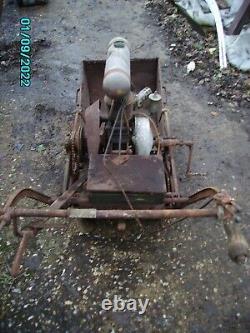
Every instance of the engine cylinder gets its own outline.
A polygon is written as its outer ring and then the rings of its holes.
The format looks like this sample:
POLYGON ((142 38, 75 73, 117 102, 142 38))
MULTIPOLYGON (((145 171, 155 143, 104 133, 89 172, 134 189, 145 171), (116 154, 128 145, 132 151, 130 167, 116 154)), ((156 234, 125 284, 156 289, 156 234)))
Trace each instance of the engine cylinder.
POLYGON ((106 94, 111 98, 115 99, 123 97, 127 95, 130 91, 131 82, 130 75, 130 56, 129 45, 127 40, 121 37, 116 37, 110 41, 108 50, 103 83, 103 88, 106 94))

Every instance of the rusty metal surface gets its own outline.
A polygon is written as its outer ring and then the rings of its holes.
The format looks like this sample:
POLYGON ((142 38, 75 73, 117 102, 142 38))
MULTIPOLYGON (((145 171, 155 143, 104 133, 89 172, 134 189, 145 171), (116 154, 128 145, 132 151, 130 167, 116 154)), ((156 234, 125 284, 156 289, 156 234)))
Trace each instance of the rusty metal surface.
POLYGON ((217 217, 217 209, 211 209, 180 209, 158 210, 97 210, 96 215, 97 218, 102 219, 133 219, 137 217, 141 219, 162 219, 188 217, 217 217))
POLYGON ((22 259, 24 255, 28 245, 29 239, 35 236, 35 232, 31 230, 28 230, 23 232, 23 235, 21 240, 17 251, 11 267, 11 271, 10 271, 12 276, 15 277, 21 272, 20 265, 22 261, 22 259))
MULTIPOLYGON (((159 219, 182 218, 190 217, 194 218, 199 217, 217 217, 222 221, 229 240, 229 254, 232 259, 237 262, 242 262, 247 255, 248 245, 238 228, 234 226, 235 213, 237 212, 237 206, 232 199, 226 192, 218 193, 217 189, 212 188, 208 188, 198 192, 187 198, 166 198, 186 205, 208 198, 216 202, 217 207, 208 209, 140 209, 111 209, 99 210, 94 208, 78 209, 70 208, 62 209, 63 206, 69 207, 72 199, 77 199, 76 191, 83 188, 86 176, 82 175, 68 190, 59 197, 46 209, 40 209, 16 208, 11 206, 14 196, 3 209, 0 209, 0 220, 2 219, 9 222, 13 221, 14 228, 17 228, 17 217, 36 217, 45 218, 44 222, 30 224, 25 230, 18 232, 22 238, 12 265, 11 274, 15 277, 20 271, 20 267, 24 253, 28 245, 29 239, 35 236, 40 228, 46 228, 47 219, 52 217, 67 218, 108 219, 120 220, 143 219, 148 219, 152 220, 159 219)), ((89 203, 88 199, 85 195, 82 199, 86 205, 89 203)), ((40 194, 42 199, 47 197, 40 194)))
MULTIPOLYGON (((32 199, 36 201, 44 203, 49 205, 53 203, 53 198, 50 197, 44 194, 29 188, 23 188, 25 189, 18 190, 11 194, 8 199, 4 206, 4 211, 6 211, 10 208, 16 205, 20 201, 25 198, 32 199)), ((0 220, 2 221, 0 224, 0 230, 10 221, 10 217, 6 214, 2 214, 4 215, 0 216, 0 220)), ((16 231, 15 229, 15 234, 18 235, 20 234, 17 229, 16 231)))
MULTIPOLYGON (((71 208, 65 209, 40 209, 18 208, 9 208, 8 213, 11 218, 32 216, 45 218, 49 217, 68 218, 81 218, 114 219, 134 219, 137 217, 143 219, 161 219, 168 218, 191 217, 203 217, 208 216, 217 217, 218 212, 216 208, 204 209, 174 209, 152 210, 109 210, 97 210, 93 208, 89 209, 75 209, 71 208), (90 216, 90 209, 93 212, 90 216)), ((0 214, 2 211, 0 209, 0 214)))
POLYGON ((60 196, 51 204, 50 208, 58 209, 63 207, 63 206, 67 204, 68 200, 75 194, 75 192, 82 188, 83 191, 83 187, 86 182, 86 175, 84 172, 79 178, 78 180, 73 183, 67 191, 66 191, 60 196))
POLYGON ((94 154, 94 155, 98 153, 99 149, 100 141, 100 102, 98 99, 97 101, 88 107, 85 112, 85 134, 87 142, 88 153, 89 155, 94 154))
POLYGON ((42 193, 29 188, 23 188, 25 189, 18 190, 14 192, 14 193, 10 195, 4 207, 6 208, 9 207, 16 205, 19 201, 25 198, 33 199, 34 200, 45 203, 46 204, 52 204, 53 200, 53 198, 42 193))
POLYGON ((58 210, 59 217, 67 217, 66 211, 58 208, 61 208, 67 204, 67 203, 75 193, 77 191, 82 187, 86 181, 86 175, 82 174, 76 182, 71 185, 71 187, 55 200, 43 194, 33 190, 29 189, 25 189, 17 191, 12 195, 9 198, 6 204, 3 209, 0 209, 0 221, 2 221, 0 225, 1 229, 6 223, 13 221, 13 230, 15 235, 22 237, 15 256, 13 263, 12 262, 11 275, 16 276, 20 271, 20 266, 30 238, 34 237, 38 232, 42 228, 46 227, 46 221, 38 222, 33 222, 27 226, 25 230, 18 228, 17 218, 22 216, 31 217, 46 217, 48 218, 53 216, 53 211, 58 210), (18 209, 13 207, 23 198, 31 198, 43 203, 50 204, 50 209, 43 209, 46 213, 41 214, 42 209, 30 209, 29 212, 24 209, 19 208, 19 214, 18 209), (21 210, 24 214, 23 216, 22 212, 20 216, 20 214, 21 210))
MULTIPOLYGON (((105 60, 89 60, 87 61, 83 61, 82 66, 82 79, 81 92, 82 96, 81 100, 83 109, 87 109, 85 108, 97 100, 103 100, 104 95, 102 86, 103 82, 104 73, 105 65, 105 60)), ((140 91, 146 86, 150 87, 154 92, 157 88, 158 68, 159 58, 153 58, 149 59, 131 59, 131 79, 132 87, 134 91, 140 91)))
MULTIPOLYGON (((68 155, 68 161, 65 177, 65 192, 57 198, 52 198, 41 193, 28 189, 15 192, 0 211, 0 230, 7 224, 12 222, 14 234, 22 238, 11 269, 12 275, 17 275, 20 271, 20 265, 30 238, 34 237, 40 229, 49 228, 49 219, 54 217, 74 219, 78 218, 95 219, 134 220, 142 227, 140 219, 162 219, 181 218, 176 223, 187 217, 217 217, 222 221, 229 239, 230 257, 236 261, 245 257, 247 244, 234 224, 238 208, 232 199, 225 192, 221 193, 215 188, 209 188, 203 189, 187 197, 182 197, 180 193, 174 157, 174 150, 176 146, 187 146, 189 150, 186 174, 191 174, 191 166, 193 143, 189 141, 184 141, 171 137, 166 98, 162 86, 160 64, 159 59, 138 59, 131 62, 132 91, 139 91, 146 86, 150 87, 153 91, 157 90, 163 97, 161 102, 162 113, 157 116, 149 117, 155 137, 155 144, 157 148, 157 154, 146 156, 132 155, 133 149, 129 141, 130 137, 126 137, 126 145, 122 145, 121 137, 123 132, 123 127, 119 132, 119 140, 114 140, 114 146, 110 145, 120 111, 116 115, 115 122, 109 118, 109 124, 100 124, 100 111, 103 98, 102 83, 105 65, 105 61, 83 61, 83 78, 81 86, 77 93, 77 110, 70 139, 66 147, 68 155), (31 198, 50 207, 39 209, 16 208, 16 204, 23 198, 31 198), (191 209, 186 207, 205 199, 215 203, 215 207, 205 209, 206 204, 200 209, 195 208, 191 209), (21 229, 18 222, 18 217, 39 217, 40 221, 33 221, 21 229), (85 152, 88 152, 89 163, 88 170, 84 170, 85 152), (99 150, 104 151, 104 155, 98 154, 99 150)), ((124 101, 124 107, 129 107, 129 117, 124 119, 129 134, 131 117, 137 113, 142 115, 141 111, 130 110, 131 106, 124 101)), ((118 102, 118 110, 122 109, 120 122, 123 123, 123 103, 118 102)))
MULTIPOLYGON (((112 209, 98 210, 93 208, 89 209, 75 209, 71 208, 65 209, 43 209, 21 208, 11 208, 8 212, 11 218, 18 217, 22 217, 33 216, 46 218, 48 217, 71 218, 85 218, 110 219, 122 219, 120 220, 134 219, 137 217, 143 219, 161 219, 168 218, 191 217, 217 217, 218 213, 217 208, 201 209, 143 209, 140 210, 136 209, 132 210, 124 209, 120 210, 112 209), (90 214, 90 210, 92 210, 92 214, 90 214)), ((0 209, 0 214, 2 211, 0 209)))
MULTIPOLYGON (((156 57, 151 59, 135 59, 131 60, 131 82, 133 91, 139 91, 146 86, 150 87, 154 91, 156 90, 164 96, 164 92, 162 86, 160 60, 156 57)), ((89 105, 93 103, 98 99, 102 101, 103 99, 103 94, 102 83, 105 65, 105 61, 99 60, 93 61, 83 61, 81 93, 81 103, 83 110, 89 105)), ((167 191, 175 193, 180 197, 178 180, 174 157, 174 148, 170 145, 167 149, 166 171, 167 173, 167 191)), ((169 123, 166 111, 165 109, 159 123, 159 130, 162 137, 166 138, 171 136, 169 123)), ((190 149, 190 159, 188 163, 187 172, 190 173, 190 169, 192 150, 192 146, 190 149)), ((166 106, 166 98, 163 98, 162 104, 162 108, 166 106)))
MULTIPOLYGON (((189 150, 188 159, 186 171, 186 174, 187 176, 192 175, 191 168, 192 159, 193 149, 193 142, 191 141, 186 141, 173 138, 169 138, 165 139, 161 139, 159 143, 161 147, 166 147, 171 148, 177 146, 184 146, 188 147, 189 150)), ((173 165, 173 159, 172 161, 172 167, 173 165)), ((176 188, 176 185, 175 186, 176 188)))
MULTIPOLYGON (((106 157, 106 163, 115 175, 119 177, 119 181, 124 188, 125 191, 131 193, 160 193, 164 194, 166 192, 166 188, 164 174, 164 169, 162 157, 153 155, 147 156, 130 155, 114 156, 110 155, 106 157)), ((91 191, 120 192, 120 189, 105 167, 103 161, 103 155, 98 155, 91 158, 90 162, 87 186, 87 190, 91 191)))
MULTIPOLYGON (((167 157, 165 163, 165 169, 166 169, 169 188, 168 190, 174 193, 177 193, 178 196, 180 196, 179 191, 179 186, 177 176, 176 168, 175 164, 173 147, 169 146, 168 148, 167 146, 167 157)), ((159 124, 159 130, 162 137, 165 138, 171 137, 170 125, 168 115, 168 110, 166 107, 162 110, 162 114, 160 115, 159 124)))
MULTIPOLYGON (((39 217, 59 217, 63 218, 68 217, 72 217, 71 208, 63 209, 58 209, 64 206, 65 204, 79 187, 83 185, 83 180, 79 179, 73 186, 56 200, 54 202, 48 209, 35 209, 21 208, 7 207, 0 209, 0 219, 4 219, 5 214, 10 220, 17 217, 30 217, 34 216, 39 217)), ((153 218, 157 219, 167 217, 174 217, 187 216, 187 217, 206 216, 215 213, 215 209, 176 209, 150 210, 146 209, 142 210, 114 210, 96 210, 96 218, 118 218, 118 216, 126 218, 132 218, 137 215, 143 218, 153 218), (121 215, 123 211, 126 215, 121 215)), ((233 199, 225 192, 217 192, 217 190, 213 188, 208 188, 198 192, 189 198, 189 204, 196 202, 212 196, 212 198, 217 204, 217 206, 223 207, 223 219, 232 220, 235 214, 239 210, 233 199)), ((84 215, 84 209, 78 209, 82 211, 84 215)), ((216 216, 220 214, 216 210, 216 216)), ((179 200, 178 196, 176 200, 179 200)), ((35 225, 33 225, 34 229, 35 225)))

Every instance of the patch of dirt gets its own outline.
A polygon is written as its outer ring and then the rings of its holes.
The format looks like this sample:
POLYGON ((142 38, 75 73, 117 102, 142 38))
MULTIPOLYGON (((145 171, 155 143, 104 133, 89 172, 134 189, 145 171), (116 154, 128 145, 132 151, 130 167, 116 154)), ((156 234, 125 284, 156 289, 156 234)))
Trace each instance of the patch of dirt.
MULTIPOLYGON (((19 41, 15 41, 6 44, 5 42, 1 41, 0 44, 0 70, 5 70, 7 71, 10 67, 19 65, 20 61, 20 43, 19 41)), ((51 46, 51 43, 49 42, 45 39, 39 39, 41 40, 36 40, 32 41, 32 50, 30 54, 31 58, 42 48, 47 48, 51 46)))

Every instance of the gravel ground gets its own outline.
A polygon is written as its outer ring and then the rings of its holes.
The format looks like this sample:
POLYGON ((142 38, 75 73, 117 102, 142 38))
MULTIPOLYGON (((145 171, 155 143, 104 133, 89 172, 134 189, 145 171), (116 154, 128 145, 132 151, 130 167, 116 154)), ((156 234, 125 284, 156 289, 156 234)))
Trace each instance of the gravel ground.
MULTIPOLYGON (((48 6, 41 8, 17 9, 12 1, 6 1, 2 21, 0 44, 1 65, 0 144, 0 202, 4 202, 9 192, 17 188, 30 186, 54 195, 60 194, 61 189, 64 154, 63 145, 74 115, 75 93, 80 81, 80 63, 81 59, 104 58, 109 40, 116 35, 123 35, 131 41, 133 57, 151 57, 159 55, 162 60, 163 81, 166 88, 171 116, 172 132, 178 137, 194 140, 196 144, 193 171, 208 172, 205 177, 196 177, 187 181, 183 176, 185 153, 177 151, 176 156, 183 195, 204 186, 215 185, 231 192, 243 208, 242 219, 246 236, 250 239, 249 220, 249 110, 245 99, 239 104, 219 97, 204 84, 198 84, 194 73, 186 76, 186 66, 188 59, 184 61, 180 56, 183 52, 175 35, 159 24, 159 8, 146 5, 142 0, 68 1, 51 0, 48 6), (32 18, 33 64, 32 86, 27 89, 19 88, 19 72, 17 54, 19 19, 22 15, 32 18)), ((90 234, 84 234, 77 224, 69 226, 65 220, 65 229, 39 233, 38 239, 30 244, 25 262, 23 274, 14 280, 9 276, 8 267, 13 257, 17 242, 7 230, 0 236, 0 285, 1 289, 0 332, 196 332, 250 332, 249 300, 250 284, 250 265, 237 266, 228 260, 225 236, 219 223, 209 219, 199 221, 189 220, 170 229, 163 228, 162 223, 146 223, 144 234, 133 225, 121 236, 113 226, 97 226, 90 234), (100 302, 105 298, 113 299, 114 295, 121 295, 122 299, 135 298, 149 298, 149 305, 144 315, 128 311, 124 312, 102 311, 100 302)), ((210 60, 211 73, 217 70, 218 64, 210 60)), ((179 26, 175 18, 171 26, 179 26)))

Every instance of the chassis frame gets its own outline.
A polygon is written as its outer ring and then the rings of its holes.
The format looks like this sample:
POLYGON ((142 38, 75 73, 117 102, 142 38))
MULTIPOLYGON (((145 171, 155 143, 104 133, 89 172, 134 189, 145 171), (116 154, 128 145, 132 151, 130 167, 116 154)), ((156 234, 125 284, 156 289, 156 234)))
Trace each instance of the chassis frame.
MULTIPOLYGON (((99 101, 103 101, 102 81, 105 63, 103 60, 83 61, 82 66, 82 82, 80 87, 77 91, 76 102, 76 114, 69 142, 66 145, 67 157, 62 195, 55 197, 49 196, 29 188, 19 190, 10 195, 5 205, 0 211, 0 230, 7 225, 12 225, 14 235, 20 238, 20 243, 11 267, 11 275, 16 276, 20 273, 23 257, 30 239, 34 237, 43 229, 51 229, 50 218, 65 218, 71 221, 76 219, 101 220, 105 221, 110 220, 127 221, 136 220, 142 228, 140 220, 147 219, 153 220, 179 218, 192 218, 211 217, 219 219, 223 225, 229 240, 229 256, 236 262, 243 262, 247 256, 248 246, 236 223, 239 219, 237 214, 239 209, 235 202, 228 194, 213 187, 208 187, 188 196, 181 196, 174 157, 174 149, 178 146, 187 147, 189 152, 187 161, 186 176, 192 176, 191 167, 193 147, 193 142, 180 140, 171 135, 165 93, 162 85, 160 60, 156 59, 136 59, 131 61, 131 71, 133 87, 137 90, 141 89, 146 85, 157 91, 163 96, 161 108, 161 112, 154 121, 159 132, 155 142, 159 148, 158 152, 160 156, 164 156, 166 187, 163 200, 158 204, 132 206, 125 192, 121 189, 126 200, 113 204, 95 207, 91 201, 87 187, 88 175, 86 168, 91 157, 97 154, 102 141, 103 127, 99 122, 101 111, 99 101), (46 208, 16 208, 22 199, 32 199, 47 206, 46 208), (187 207, 205 199, 215 202, 214 207, 208 208, 187 208, 187 207), (21 226, 20 217, 35 217, 40 219, 27 223, 23 229, 21 226), (87 157, 83 155, 83 150, 87 153, 87 157)), ((110 151, 110 155, 117 156, 119 163, 124 163, 124 154, 129 160, 129 151, 121 152, 110 151)), ((61 222, 57 221, 59 227, 61 222)))

